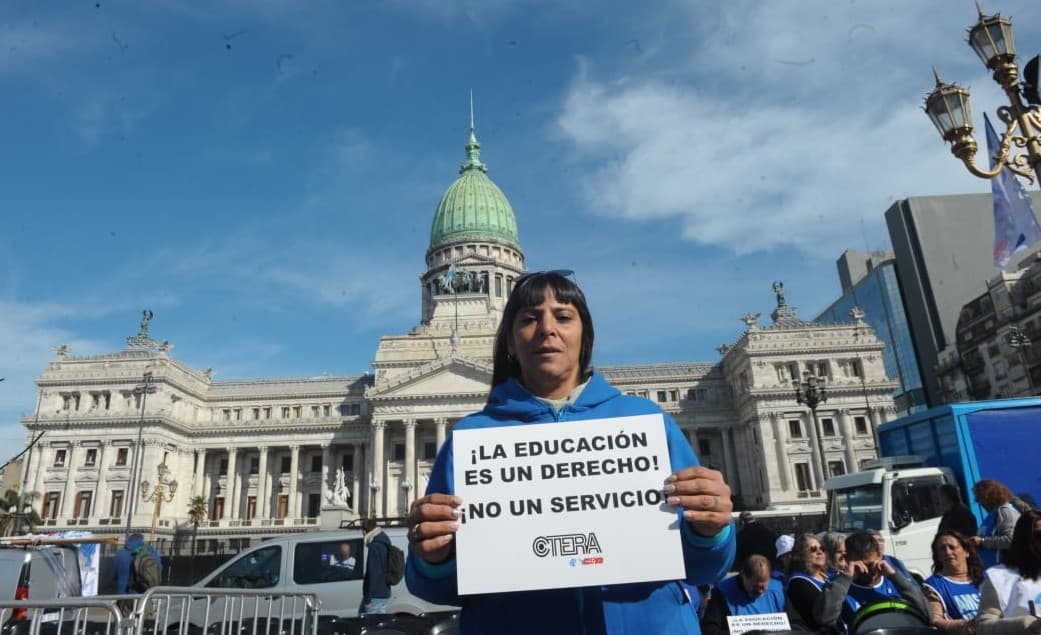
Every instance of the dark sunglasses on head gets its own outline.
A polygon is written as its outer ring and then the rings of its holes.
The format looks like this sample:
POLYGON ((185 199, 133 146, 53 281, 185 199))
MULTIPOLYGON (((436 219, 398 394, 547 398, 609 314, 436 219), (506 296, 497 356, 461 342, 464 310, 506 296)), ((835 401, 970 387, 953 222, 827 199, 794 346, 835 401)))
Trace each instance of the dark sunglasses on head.
POLYGON ((556 270, 551 270, 528 272, 520 276, 514 280, 514 288, 518 287, 526 280, 532 277, 540 275, 554 275, 570 279, 573 282, 577 282, 575 278, 575 273, 573 270, 565 269, 554 269, 556 270))

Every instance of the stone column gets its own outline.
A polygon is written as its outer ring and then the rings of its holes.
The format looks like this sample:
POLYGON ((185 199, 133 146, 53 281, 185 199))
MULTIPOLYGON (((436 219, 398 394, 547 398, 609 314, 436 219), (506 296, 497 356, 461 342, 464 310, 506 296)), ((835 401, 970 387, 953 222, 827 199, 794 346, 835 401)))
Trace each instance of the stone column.
POLYGON ((405 497, 404 506, 407 511, 413 497, 413 492, 416 487, 415 452, 415 445, 416 423, 415 419, 409 419, 404 422, 405 440, 405 463, 404 476, 412 487, 404 492, 405 497))
POLYGON ((322 445, 322 466, 321 477, 320 500, 320 507, 325 505, 328 499, 329 489, 329 480, 330 466, 332 459, 332 449, 331 444, 322 445))
POLYGON ((67 452, 65 465, 67 476, 59 506, 58 519, 70 518, 74 510, 72 498, 74 494, 75 483, 74 482, 75 449, 75 445, 70 443, 67 448, 67 452))
POLYGON ((376 492, 374 504, 373 515, 378 516, 382 515, 383 508, 382 501, 385 495, 387 485, 385 476, 386 472, 384 462, 383 452, 385 425, 385 421, 374 421, 372 425, 372 452, 373 482, 379 485, 381 489, 376 492))
POLYGON ((785 428, 781 423, 781 414, 773 412, 770 416, 771 429, 774 437, 775 454, 778 467, 778 474, 780 478, 781 490, 786 492, 791 490, 790 465, 786 449, 787 445, 787 432, 785 428))
POLYGON ((290 460, 289 487, 287 499, 287 503, 286 518, 297 518, 301 516, 299 504, 297 500, 297 495, 300 445, 290 445, 290 460))
POLYGON ((223 513, 223 519, 227 519, 238 518, 237 492, 238 481, 237 474, 237 448, 231 446, 228 450, 228 458, 226 478, 225 497, 223 513))
POLYGON ((207 449, 204 448, 197 450, 197 458, 198 456, 194 485, 194 496, 204 496, 205 486, 207 449))
POLYGON ((849 409, 842 408, 837 412, 840 429, 844 440, 845 448, 846 472, 850 473, 858 471, 858 468, 854 444, 854 437, 850 425, 849 409))
POLYGON ((270 506, 270 480, 268 472, 268 458, 269 450, 268 446, 259 446, 259 459, 257 483, 257 517, 262 520, 268 519, 270 516, 269 512, 270 506))
POLYGON ((810 444, 812 466, 811 467, 815 480, 815 489, 823 491, 825 478, 822 465, 823 459, 819 450, 823 445, 823 439, 818 439, 817 432, 817 427, 814 420, 814 416, 812 412, 800 415, 800 419, 804 426, 809 432, 808 436, 810 444))
POLYGON ((364 463, 360 461, 362 458, 359 454, 359 450, 364 446, 356 443, 351 445, 353 472, 354 472, 351 487, 351 509, 358 515, 361 509, 360 500, 360 485, 362 473, 364 470, 364 463))
POLYGON ((736 465, 729 428, 720 428, 723 447, 724 477, 727 482, 735 494, 740 494, 740 480, 738 476, 738 466, 736 465))
MULTIPOLYGON (((98 454, 96 464, 98 475, 95 485, 91 505, 90 516, 96 518, 102 516, 97 511, 103 495, 108 493, 107 482, 103 483, 105 477, 109 454, 110 442, 103 442, 96 446, 98 454)), ((108 515, 106 510, 105 517, 108 515)))
POLYGON ((436 448, 439 453, 441 446, 445 443, 447 420, 443 417, 435 420, 436 426, 436 448))

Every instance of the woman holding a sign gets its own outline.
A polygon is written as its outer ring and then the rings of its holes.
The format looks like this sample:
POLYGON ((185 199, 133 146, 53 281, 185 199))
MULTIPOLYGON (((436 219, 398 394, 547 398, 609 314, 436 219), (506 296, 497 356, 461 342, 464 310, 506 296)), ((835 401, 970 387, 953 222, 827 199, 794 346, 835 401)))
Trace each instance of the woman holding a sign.
POLYGON ((698 623, 679 582, 713 585, 727 575, 735 550, 730 491, 719 472, 700 466, 682 431, 657 405, 645 399, 623 394, 592 369, 593 325, 585 298, 568 271, 530 273, 516 280, 495 339, 492 389, 485 409, 459 421, 436 457, 425 496, 414 502, 408 519, 410 548, 405 578, 412 593, 434 603, 461 606, 460 633, 699 633, 698 623))

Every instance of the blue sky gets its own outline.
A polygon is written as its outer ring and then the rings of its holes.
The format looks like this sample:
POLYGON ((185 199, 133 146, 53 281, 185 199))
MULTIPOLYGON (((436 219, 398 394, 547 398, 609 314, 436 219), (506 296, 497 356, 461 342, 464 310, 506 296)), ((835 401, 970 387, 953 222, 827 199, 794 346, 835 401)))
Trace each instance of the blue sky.
MULTIPOLYGON (((4 91, 0 161, 0 377, 0 441, 23 442, 18 417, 35 406, 34 382, 60 343, 83 355, 115 351, 136 331, 142 308, 153 310, 152 334, 175 344, 172 355, 197 368, 214 367, 217 378, 361 373, 369 368, 380 334, 406 332, 419 320, 419 283, 433 212, 464 156, 469 90, 473 90, 482 157, 515 209, 529 269, 572 268, 590 297, 598 332, 598 363, 717 360, 716 346, 737 339, 742 313, 772 310, 771 281, 784 280, 788 300, 809 318, 840 293, 833 263, 844 249, 889 248, 883 214, 892 201, 906 196, 990 191, 958 165, 919 108, 932 85, 931 66, 973 90, 977 119, 1001 103, 997 88, 963 39, 976 13, 972 1, 633 2, 422 0, 330 2, 284 0, 8 2, 0 5, 0 78, 4 91)), ((1014 17, 1021 52, 1041 51, 1041 5, 1032 0, 1008 0, 983 7, 1014 17)))

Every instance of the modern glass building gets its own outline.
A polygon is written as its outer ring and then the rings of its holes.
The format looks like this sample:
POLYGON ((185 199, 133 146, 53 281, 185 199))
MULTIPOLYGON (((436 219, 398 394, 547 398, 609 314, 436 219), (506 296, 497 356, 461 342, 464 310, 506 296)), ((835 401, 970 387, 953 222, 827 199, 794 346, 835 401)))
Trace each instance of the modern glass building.
POLYGON ((864 321, 871 325, 885 345, 882 355, 887 375, 900 383, 893 394, 898 416, 925 410, 928 406, 909 326, 898 286, 895 261, 891 253, 869 255, 846 252, 839 261, 840 276, 844 288, 843 295, 813 320, 825 324, 853 322, 850 312, 854 305, 864 311, 864 321), (852 261, 861 266, 850 267, 852 261), (856 273, 850 269, 860 269, 856 273))

